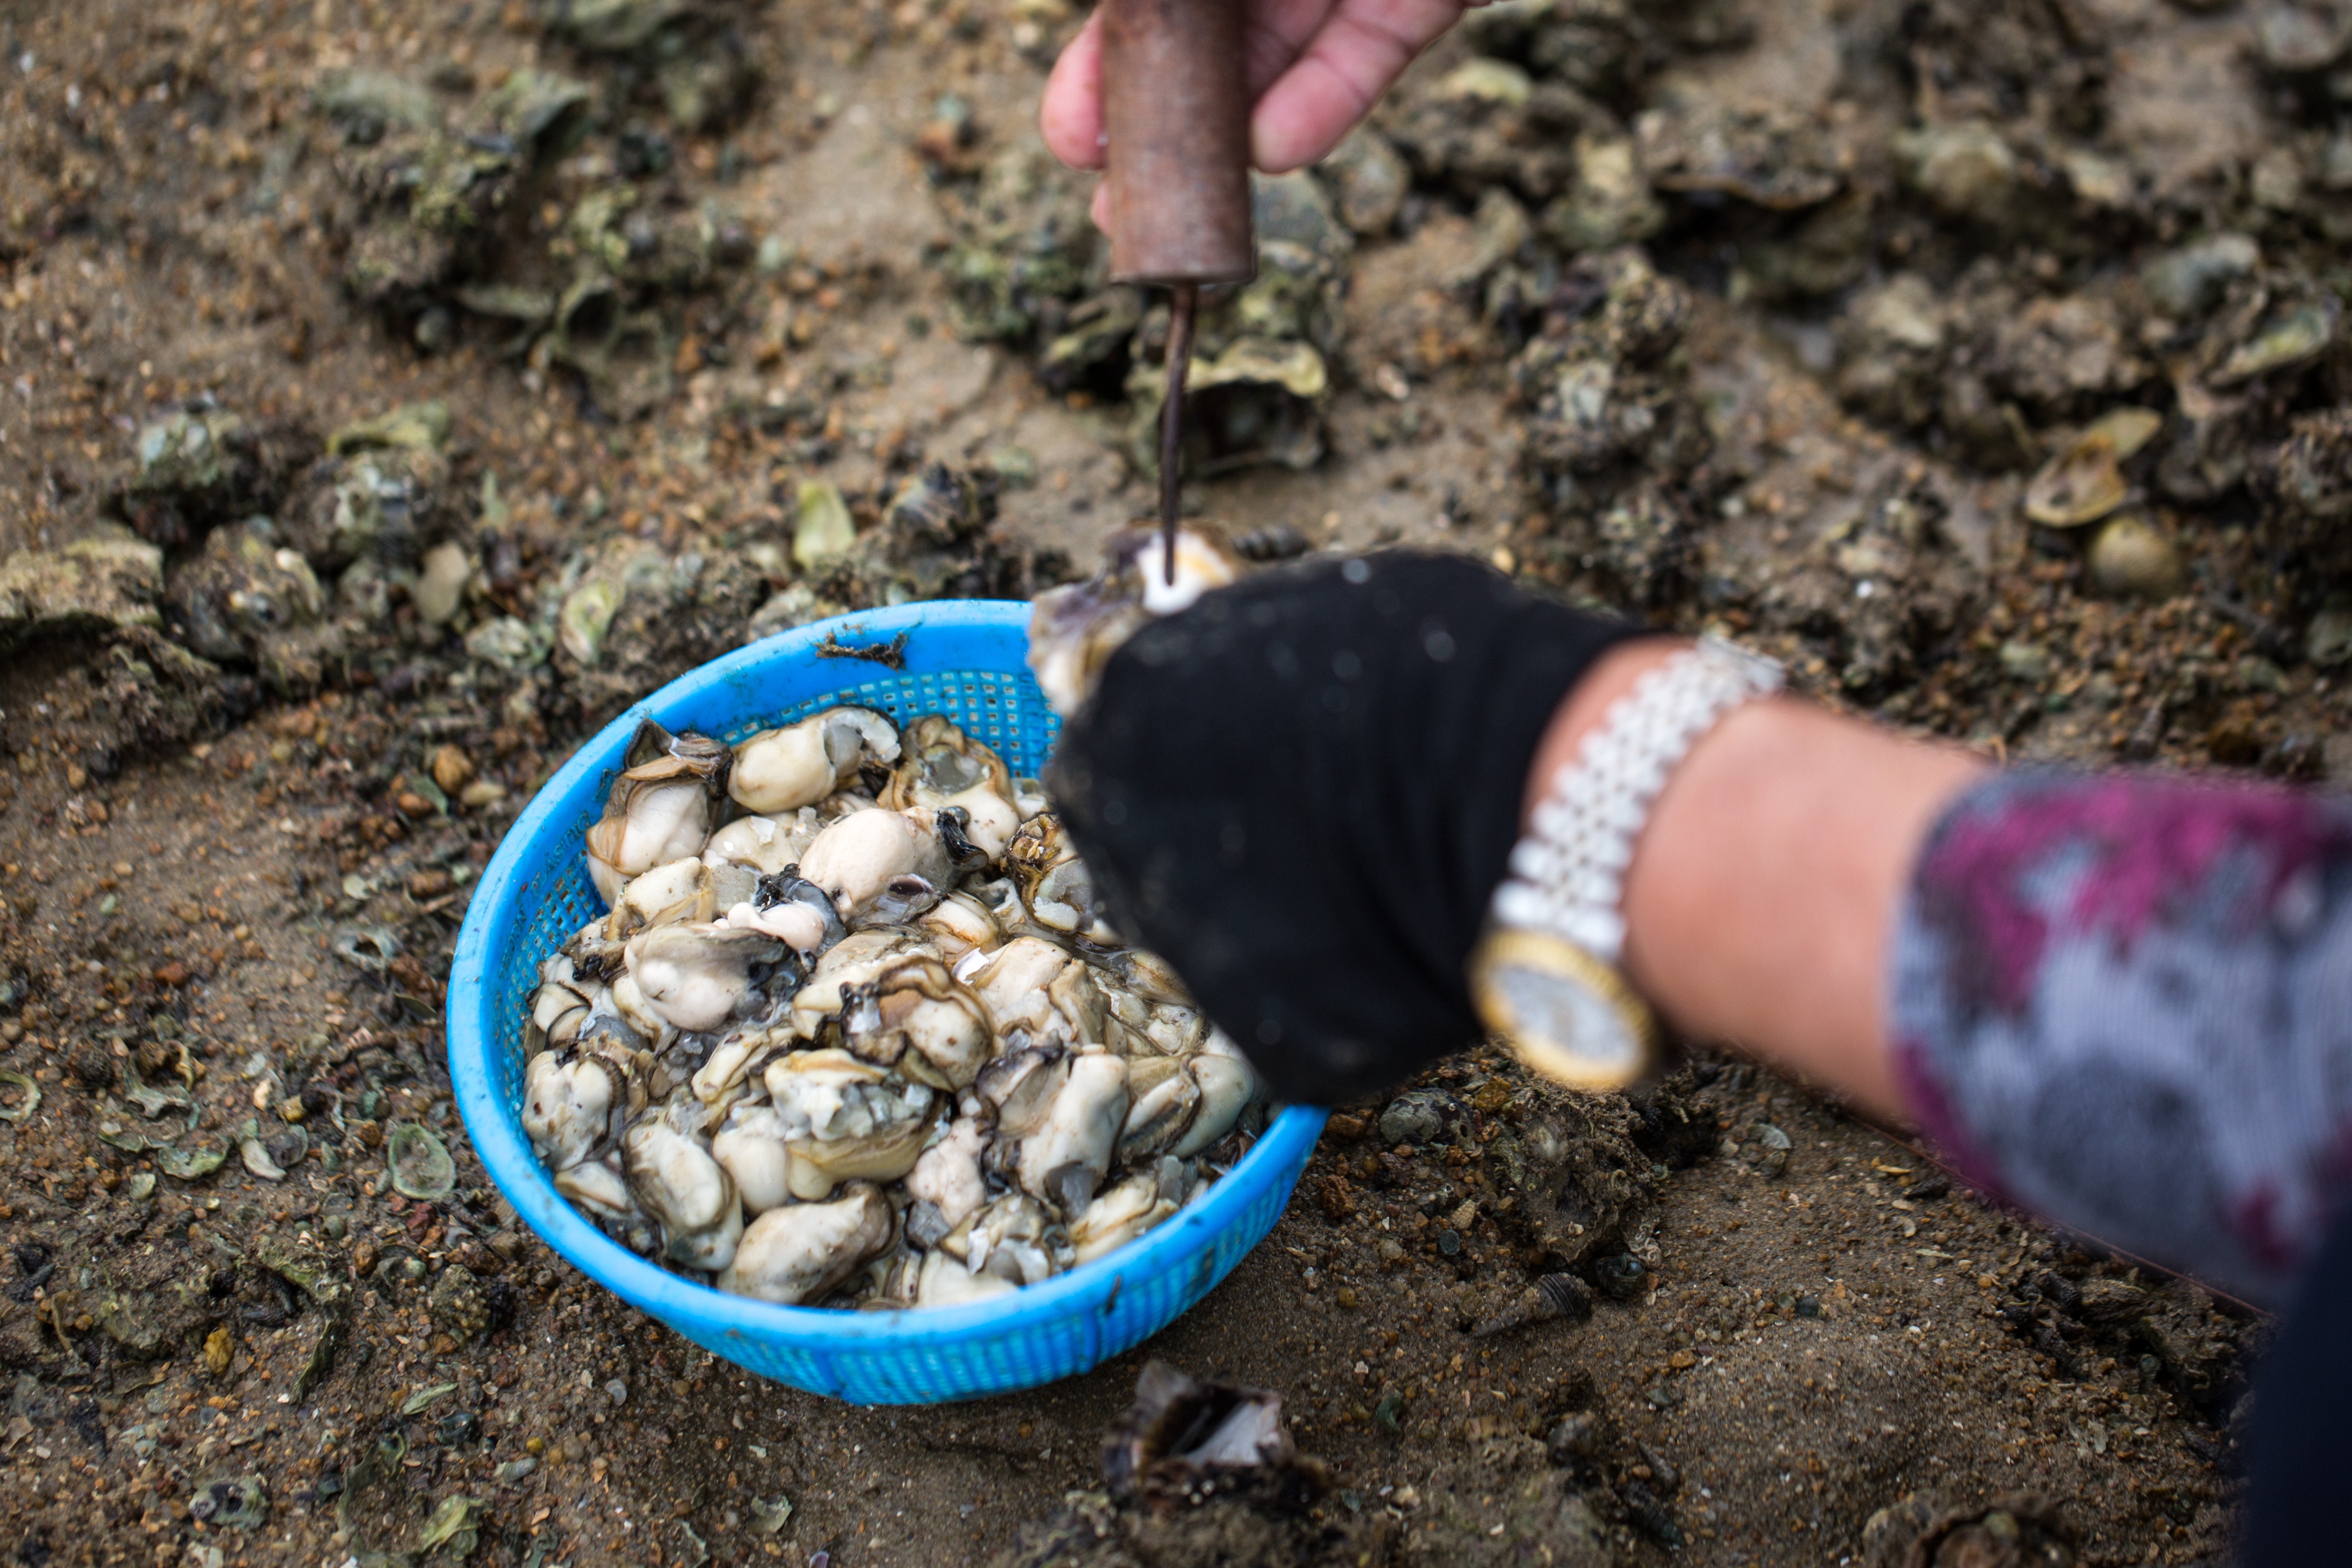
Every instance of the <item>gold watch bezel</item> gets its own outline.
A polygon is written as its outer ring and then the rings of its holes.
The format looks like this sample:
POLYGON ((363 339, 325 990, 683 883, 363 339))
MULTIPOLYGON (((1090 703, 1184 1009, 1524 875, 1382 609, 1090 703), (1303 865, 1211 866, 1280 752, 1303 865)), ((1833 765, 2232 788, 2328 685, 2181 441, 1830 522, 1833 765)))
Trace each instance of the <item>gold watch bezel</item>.
POLYGON ((1654 1012, 1616 967, 1581 946, 1549 933, 1517 927, 1489 926, 1472 954, 1468 976, 1475 1005, 1486 1027, 1506 1040, 1521 1061, 1537 1072, 1578 1090, 1595 1092, 1621 1090, 1651 1071, 1659 1051, 1660 1032, 1654 1012), (1595 1071, 1591 1061, 1547 1040, 1528 1040, 1517 1033, 1516 1018, 1493 978, 1493 969, 1503 963, 1549 972, 1596 996, 1617 1013, 1636 1043, 1635 1058, 1628 1071, 1595 1071))

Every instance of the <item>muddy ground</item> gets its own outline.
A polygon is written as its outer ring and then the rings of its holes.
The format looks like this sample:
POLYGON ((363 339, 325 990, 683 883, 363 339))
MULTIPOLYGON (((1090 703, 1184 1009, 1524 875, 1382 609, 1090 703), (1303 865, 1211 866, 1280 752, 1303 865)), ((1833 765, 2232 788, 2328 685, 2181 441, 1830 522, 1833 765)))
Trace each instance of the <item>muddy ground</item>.
MULTIPOLYGON (((0 1547, 24 1564, 320 1563, 2220 1563, 2228 1553, 2258 1314, 1986 1207, 1906 1146, 1793 1086, 1704 1053, 1640 1100, 1571 1101, 1479 1057, 1336 1119, 1280 1226, 1215 1294, 1138 1354, 1045 1391, 947 1410, 850 1409, 748 1379, 591 1289, 512 1222, 456 1124, 438 1038, 445 967, 474 876, 531 789, 627 699, 745 640, 844 609, 943 593, 1017 596, 1088 568, 1102 533, 1149 505, 1145 427, 1165 317, 1103 281, 1081 181, 1053 170, 1030 131, 1045 67, 1078 19, 1063 0, 913 0, 894 8, 702 0, 58 5, 0 5, 0 1547), (1147 1355, 1280 1390, 1312 1469, 1168 1513, 1105 1494, 1097 1453, 1147 1355), (416 1202, 393 1189, 385 1152, 421 1126, 455 1155, 454 1191, 416 1202), (1524 1317, 1531 1280, 1568 1273, 1591 1289, 1591 1316, 1524 1317)), ((2344 779, 2352 358, 2341 328, 2351 27, 2335 7, 2119 0, 1701 0, 1657 8, 1559 0, 1495 6, 1438 48, 1329 165, 1263 192, 1264 277, 1204 320, 1189 505, 1261 557, 1399 540, 1453 544, 1563 591, 1759 643, 1820 696, 2016 758, 2159 761, 2344 779)))

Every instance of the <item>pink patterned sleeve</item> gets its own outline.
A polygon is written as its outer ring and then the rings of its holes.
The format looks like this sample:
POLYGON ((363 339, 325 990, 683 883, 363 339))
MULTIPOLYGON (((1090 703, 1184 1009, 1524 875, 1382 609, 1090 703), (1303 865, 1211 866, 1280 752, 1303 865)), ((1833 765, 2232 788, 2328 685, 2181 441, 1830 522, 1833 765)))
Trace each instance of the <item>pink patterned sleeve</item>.
POLYGON ((1895 946, 1891 1026, 1906 1092, 1920 1125, 1985 1188, 2059 1223, 2258 1298, 2275 1300, 2325 1232, 2352 1176, 2352 803, 2316 793, 2170 776, 2012 771, 1972 788, 1946 811, 1916 865, 1895 946))

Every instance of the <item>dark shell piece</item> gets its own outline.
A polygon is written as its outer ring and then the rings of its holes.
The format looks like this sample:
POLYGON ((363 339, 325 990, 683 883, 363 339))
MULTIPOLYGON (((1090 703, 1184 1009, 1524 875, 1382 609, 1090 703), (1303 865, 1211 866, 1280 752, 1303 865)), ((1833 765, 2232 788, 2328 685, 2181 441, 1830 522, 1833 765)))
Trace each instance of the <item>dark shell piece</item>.
POLYGON ((1213 1471, 1240 1471, 1288 1464, 1297 1458, 1296 1447, 1283 1418, 1281 1396, 1276 1392, 1218 1381, 1201 1382, 1164 1362, 1152 1360, 1139 1375, 1135 1406, 1106 1437, 1102 1458, 1105 1479, 1116 1495, 1183 1490, 1213 1471))
POLYGON ((1592 1273, 1601 1290, 1614 1300, 1628 1300, 1640 1293, 1646 1282, 1648 1270, 1641 1260, 1628 1252, 1599 1260, 1592 1266, 1592 1273))
POLYGON ((732 761, 731 748, 711 737, 690 730, 673 734, 651 718, 642 721, 625 755, 625 779, 635 781, 666 780, 690 774, 702 779, 714 800, 724 797, 727 776, 732 761))
POLYGON ((1561 1272, 1540 1276, 1517 1301, 1476 1324, 1472 1331, 1474 1337, 1487 1337, 1531 1323, 1558 1318, 1580 1322, 1591 1317, 1595 1298, 1594 1289, 1574 1274, 1561 1272))

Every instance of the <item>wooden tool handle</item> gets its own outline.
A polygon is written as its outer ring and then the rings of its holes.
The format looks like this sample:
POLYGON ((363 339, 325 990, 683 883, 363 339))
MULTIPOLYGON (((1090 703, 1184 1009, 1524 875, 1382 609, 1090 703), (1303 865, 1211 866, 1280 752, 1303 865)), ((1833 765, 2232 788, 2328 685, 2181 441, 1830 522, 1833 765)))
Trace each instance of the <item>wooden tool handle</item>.
POLYGON ((1103 61, 1112 280, 1132 284, 1228 283, 1249 280, 1255 267, 1249 176, 1249 104, 1244 71, 1244 0, 1103 0, 1103 61))

